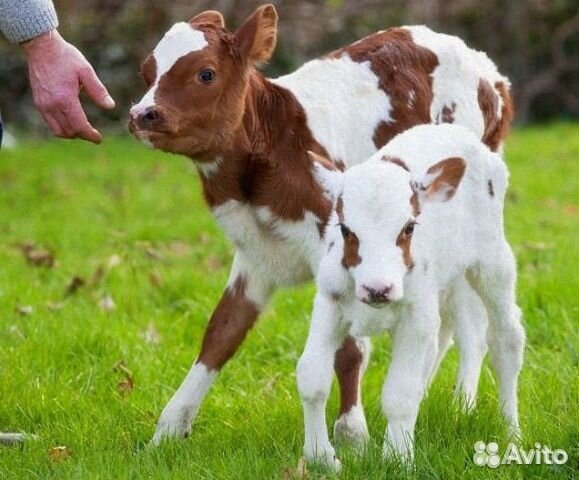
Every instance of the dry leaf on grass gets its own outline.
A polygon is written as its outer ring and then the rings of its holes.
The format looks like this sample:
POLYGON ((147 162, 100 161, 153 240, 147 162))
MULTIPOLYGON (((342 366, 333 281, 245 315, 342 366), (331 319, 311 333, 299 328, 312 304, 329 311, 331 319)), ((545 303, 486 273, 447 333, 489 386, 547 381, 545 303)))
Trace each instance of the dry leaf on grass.
POLYGON ((23 316, 25 316, 29 315, 33 313, 33 307, 29 305, 17 305, 15 308, 15 312, 23 316))
POLYGON ((96 269, 92 275, 90 281, 90 285, 93 289, 94 288, 99 286, 103 280, 106 274, 106 270, 103 264, 100 264, 96 269))
POLYGON ((206 268, 210 270, 210 271, 214 271, 222 269, 224 266, 224 264, 220 258, 215 254, 209 254, 205 260, 204 264, 205 264, 206 268))
POLYGON ((46 307, 50 310, 53 311, 57 311, 63 309, 64 307, 64 303, 62 302, 49 301, 46 303, 46 307))
POLYGON ((120 256, 116 254, 112 254, 109 258, 107 262, 107 268, 110 269, 114 268, 118 266, 122 263, 122 260, 120 256))
POLYGON ((134 388, 134 382, 132 378, 128 377, 117 383, 117 390, 121 396, 126 396, 132 392, 134 388))
POLYGON ((156 288, 161 288, 163 284, 162 278, 161 274, 158 271, 154 270, 149 273, 149 280, 152 286, 156 288))
POLYGON ((149 247, 145 249, 147 256, 148 256, 153 259, 158 260, 162 260, 164 259, 164 255, 159 250, 152 247, 149 247))
POLYGON ((106 295, 99 300, 99 306, 101 310, 107 312, 112 311, 116 309, 116 305, 113 299, 110 295, 106 295))
POLYGON ((568 204, 564 206, 563 210, 566 215, 570 216, 574 216, 578 213, 579 209, 576 205, 572 204, 568 204))
POLYGON ((64 446, 56 446, 49 449, 48 453, 49 459, 54 462, 57 461, 61 461, 66 459, 70 457, 72 453, 68 447, 64 446))
POLYGON ((121 373, 124 377, 121 381, 117 383, 117 391, 123 396, 130 394, 134 388, 134 383, 133 374, 131 370, 127 367, 123 360, 119 360, 113 367, 113 371, 121 373))
POLYGON ((54 267, 55 263, 55 259, 53 254, 48 250, 30 243, 22 244, 20 248, 28 263, 35 266, 41 266, 50 268, 54 267))
POLYGON ((307 469, 307 464, 305 458, 301 457, 298 461, 297 465, 295 469, 288 467, 283 471, 282 476, 283 480, 307 480, 309 477, 309 473, 307 469))
POLYGON ((191 254, 193 248, 186 242, 181 240, 177 240, 170 243, 169 245, 169 249, 172 254, 177 257, 185 257, 191 254))
POLYGON ((65 292, 65 296, 73 295, 82 287, 86 284, 85 280, 82 277, 78 276, 74 276, 70 281, 66 288, 65 292))
POLYGON ((530 242, 524 242, 523 245, 526 249, 537 251, 541 251, 550 250, 554 248, 554 244, 549 244, 542 242, 534 242, 528 241, 530 242))

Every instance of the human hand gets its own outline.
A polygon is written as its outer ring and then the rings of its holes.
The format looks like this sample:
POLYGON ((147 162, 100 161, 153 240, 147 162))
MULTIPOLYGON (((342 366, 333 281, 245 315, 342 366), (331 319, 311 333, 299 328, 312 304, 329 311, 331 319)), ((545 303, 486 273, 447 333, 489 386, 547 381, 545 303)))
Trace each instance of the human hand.
POLYGON ((79 100, 79 91, 83 88, 96 105, 105 109, 114 109, 115 103, 89 63, 78 49, 64 40, 56 30, 54 30, 21 44, 28 61, 29 77, 34 103, 55 136, 63 138, 80 138, 95 143, 100 143, 103 137, 89 122, 79 100))

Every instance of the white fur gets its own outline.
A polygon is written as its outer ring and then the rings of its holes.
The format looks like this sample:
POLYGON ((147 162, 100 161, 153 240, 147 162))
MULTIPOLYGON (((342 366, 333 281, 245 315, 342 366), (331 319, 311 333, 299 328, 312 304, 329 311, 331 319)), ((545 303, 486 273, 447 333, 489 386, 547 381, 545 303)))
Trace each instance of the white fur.
POLYGON ((404 29, 409 30, 415 43, 434 52, 438 58, 439 63, 432 75, 433 81, 433 98, 430 115, 433 122, 437 122, 441 118, 444 107, 454 108, 454 124, 466 126, 481 138, 484 131, 484 120, 478 104, 478 88, 480 79, 485 79, 497 93, 498 102, 496 116, 501 117, 502 100, 494 86, 496 82, 502 82, 509 88, 509 80, 498 72, 496 66, 485 53, 469 48, 459 37, 437 33, 424 26, 408 26, 404 29))
POLYGON ((209 162, 194 162, 200 174, 205 178, 209 178, 218 172, 224 160, 223 156, 217 156, 213 161, 209 162))
POLYGON ((202 50, 208 43, 203 32, 195 29, 188 23, 184 22, 180 22, 173 25, 153 50, 152 54, 156 62, 156 76, 155 80, 150 88, 138 104, 134 105, 129 112, 133 116, 137 116, 147 108, 155 105, 155 94, 160 80, 173 66, 182 57, 192 52, 202 50))
MULTIPOLYGON (((344 241, 338 226, 329 231, 325 241, 334 247, 327 249, 318 271, 317 284, 318 288, 308 340, 298 366, 298 385, 303 404, 306 425, 305 454, 308 459, 336 462, 332 457, 333 448, 328 440, 323 414, 331 380, 330 366, 336 350, 346 335, 375 335, 390 329, 393 337, 392 361, 382 396, 382 407, 389 421, 385 436, 384 455, 395 454, 409 460, 413 455, 413 434, 419 406, 439 358, 436 352, 448 346, 448 335, 439 335, 441 302, 458 302, 446 306, 446 310, 460 309, 463 297, 469 299, 469 291, 463 290, 465 277, 483 301, 489 318, 489 342, 493 364, 499 378, 501 406, 513 432, 518 432, 516 385, 522 362, 524 334, 515 300, 516 267, 511 250, 504 236, 502 216, 508 173, 500 156, 488 150, 472 132, 462 127, 444 124, 417 126, 399 135, 368 161, 345 171, 340 189, 332 194, 343 199, 344 224, 358 236, 361 263, 346 270, 341 263, 344 241), (396 239, 407 223, 414 218, 410 201, 413 185, 429 186, 442 170, 428 175, 428 167, 453 156, 466 160, 466 171, 450 201, 443 195, 424 196, 411 246, 415 266, 409 270, 403 262, 402 250, 396 244, 396 239), (390 285, 390 302, 379 309, 361 302, 369 300, 364 285, 377 289, 390 285), (402 159, 411 171, 381 159, 385 155, 402 159), (489 195, 488 180, 493 182, 494 195, 489 195)), ((466 401, 471 403, 486 345, 482 345, 486 324, 484 315, 470 318, 472 311, 453 312, 460 347, 465 349, 461 365, 466 401)), ((328 184, 337 185, 335 174, 328 184)))
POLYGON ((349 166, 359 163, 376 151, 373 139, 375 128, 381 121, 390 121, 391 105, 389 97, 379 86, 379 79, 372 71, 369 62, 359 63, 354 61, 346 55, 336 59, 313 60, 305 64, 298 71, 271 81, 288 89, 295 95, 306 112, 308 125, 316 141, 325 147, 331 158, 341 160, 349 166))
POLYGON ((192 367, 179 388, 165 407, 158 422, 155 434, 152 440, 153 444, 159 444, 164 437, 185 436, 191 431, 191 422, 198 410, 204 397, 215 379, 216 374, 216 370, 209 370, 206 366, 201 363, 195 363, 192 367))

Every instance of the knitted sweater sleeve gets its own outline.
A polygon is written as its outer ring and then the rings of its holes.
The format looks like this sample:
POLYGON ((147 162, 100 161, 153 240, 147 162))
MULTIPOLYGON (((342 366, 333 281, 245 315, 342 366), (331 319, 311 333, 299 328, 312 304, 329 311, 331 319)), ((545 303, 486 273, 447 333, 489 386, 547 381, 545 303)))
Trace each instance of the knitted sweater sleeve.
POLYGON ((26 41, 55 29, 58 25, 58 19, 52 0, 0 0, 0 30, 10 43, 14 44, 26 41))

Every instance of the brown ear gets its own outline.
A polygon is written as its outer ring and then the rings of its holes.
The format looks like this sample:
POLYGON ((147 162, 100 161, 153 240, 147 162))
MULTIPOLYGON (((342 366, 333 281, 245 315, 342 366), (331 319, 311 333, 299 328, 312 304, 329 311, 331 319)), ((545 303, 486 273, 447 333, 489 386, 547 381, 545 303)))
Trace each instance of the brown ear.
POLYGON ((243 56, 252 64, 257 64, 265 62, 270 59, 276 46, 277 34, 277 22, 278 18, 277 13, 273 5, 269 4, 260 7, 249 17, 236 33, 235 39, 239 49, 243 56))
POLYGON ((213 24, 221 28, 225 28, 225 23, 222 14, 217 11, 211 10, 206 11, 202 12, 190 19, 188 23, 193 24, 208 23, 213 24))
POLYGON ((466 166, 465 160, 459 157, 451 157, 436 163, 427 170, 425 182, 422 184, 426 187, 425 196, 427 201, 439 201, 443 202, 452 199, 465 172, 466 166))

